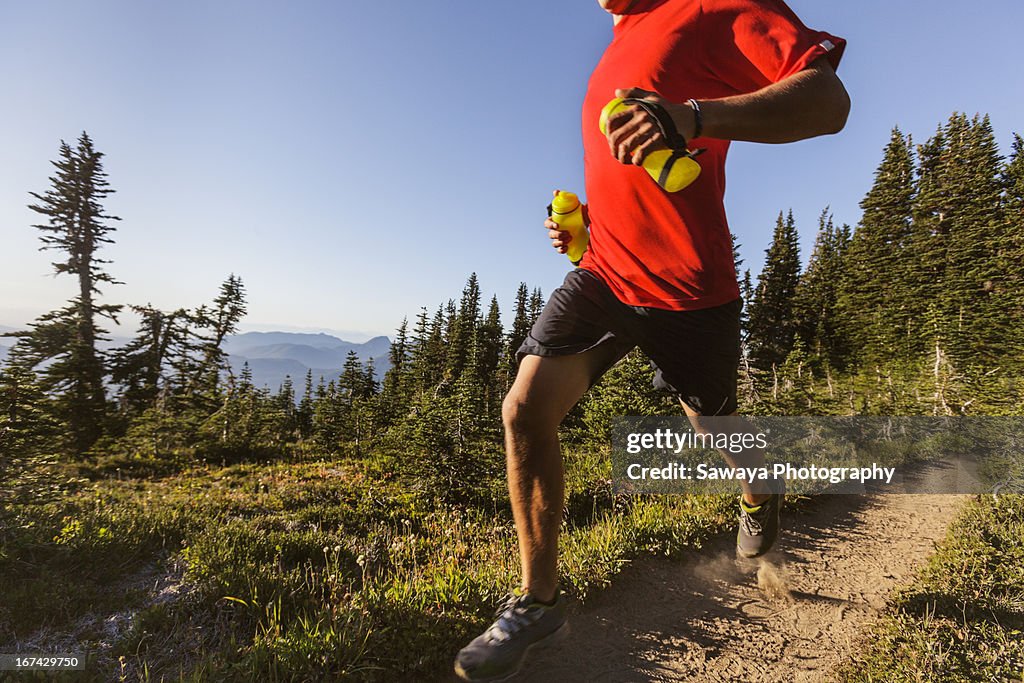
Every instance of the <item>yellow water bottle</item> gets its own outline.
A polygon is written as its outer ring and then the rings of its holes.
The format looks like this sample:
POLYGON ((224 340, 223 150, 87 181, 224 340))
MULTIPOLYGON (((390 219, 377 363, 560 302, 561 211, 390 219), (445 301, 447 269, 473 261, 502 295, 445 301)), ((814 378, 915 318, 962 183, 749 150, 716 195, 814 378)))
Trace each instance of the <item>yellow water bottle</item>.
POLYGON ((567 255, 570 261, 575 265, 579 263, 589 244, 589 235, 585 223, 581 204, 576 194, 560 190, 554 197, 550 205, 551 219, 563 230, 569 232, 571 239, 567 247, 567 255))
MULTIPOLYGON (((705 150, 690 151, 686 149, 672 149, 667 147, 648 152, 644 159, 642 166, 659 185, 668 192, 677 192, 692 184, 700 174, 701 168, 699 163, 693 158, 705 150)), ((670 140, 670 133, 665 130, 666 125, 670 125, 674 134, 674 126, 664 121, 667 116, 660 105, 646 100, 614 98, 603 108, 599 118, 599 127, 602 134, 606 134, 606 122, 610 117, 635 105, 643 107, 655 116, 665 138, 670 140)))

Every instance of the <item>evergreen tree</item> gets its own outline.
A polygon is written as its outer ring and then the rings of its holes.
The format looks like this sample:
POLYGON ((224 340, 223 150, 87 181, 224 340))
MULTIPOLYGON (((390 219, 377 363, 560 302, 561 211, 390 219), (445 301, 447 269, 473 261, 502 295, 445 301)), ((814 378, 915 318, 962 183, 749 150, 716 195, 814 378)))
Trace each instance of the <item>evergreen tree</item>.
POLYGON ((347 354, 337 386, 340 393, 351 401, 360 398, 364 398, 369 394, 364 367, 357 354, 354 350, 350 350, 347 354))
POLYGON ((430 318, 426 307, 421 307, 410 341, 410 379, 414 386, 410 390, 410 396, 422 390, 427 386, 430 373, 432 369, 429 365, 430 318))
POLYGON ((317 387, 313 404, 312 433, 312 439, 322 450, 328 453, 336 453, 340 446, 342 427, 342 421, 339 409, 339 402, 334 382, 328 382, 326 386, 322 377, 317 387))
POLYGON ((448 369, 451 377, 455 378, 459 377, 468 361, 470 343, 475 334, 480 321, 481 313, 481 293, 476 273, 471 273, 463 290, 460 301, 458 311, 451 323, 452 330, 448 338, 448 369))
POLYGON ((502 358, 502 348, 504 335, 499 306, 496 296, 492 296, 486 317, 477 331, 479 359, 477 363, 477 378, 482 386, 485 413, 498 417, 500 404, 505 392, 505 387, 499 376, 502 358))
POLYGON ((747 340, 749 335, 749 323, 750 307, 752 307, 755 289, 752 283, 751 274, 749 269, 745 269, 743 277, 739 284, 741 296, 743 303, 740 319, 741 337, 742 344, 745 350, 747 344, 747 340))
POLYGON ((299 402, 296 414, 296 422, 299 435, 302 440, 308 439, 312 433, 312 427, 314 403, 314 395, 312 370, 308 368, 305 378, 303 395, 299 402))
POLYGON ((402 322, 396 332, 396 336, 389 349, 389 359, 390 367, 383 378, 379 411, 380 418, 385 425, 390 425, 396 419, 407 411, 412 398, 413 387, 411 381, 411 375, 410 366, 412 358, 410 348, 413 343, 408 336, 408 326, 407 319, 403 318, 402 322))
POLYGON ((153 406, 167 382, 167 366, 187 341, 189 313, 183 308, 168 313, 147 305, 130 307, 140 318, 139 327, 135 337, 127 345, 114 351, 112 355, 112 381, 120 388, 119 397, 121 409, 129 415, 136 415, 153 406))
POLYGON ((746 296, 751 292, 749 269, 745 272, 746 283, 741 277, 741 267, 744 262, 740 252, 740 245, 735 234, 731 234, 731 239, 733 255, 734 268, 740 288, 740 296, 744 306, 741 310, 741 340, 745 340, 746 334, 749 301, 746 296))
POLYGON ((740 245, 735 234, 731 234, 731 238, 734 266, 737 279, 740 277, 741 267, 744 262, 740 252, 740 245))
POLYGON ((539 317, 543 309, 545 301, 540 287, 536 287, 531 294, 529 302, 529 326, 531 327, 539 317))
POLYGON ((28 369, 40 368, 40 385, 44 391, 54 394, 57 414, 68 426, 67 448, 79 454, 88 449, 103 432, 107 406, 104 379, 107 373, 104 354, 98 349, 98 342, 106 340, 106 331, 99 326, 98 318, 105 317, 115 321, 121 306, 98 303, 101 284, 119 284, 102 267, 109 262, 98 257, 98 250, 113 241, 109 236, 115 228, 109 223, 120 219, 105 213, 101 202, 115 190, 110 188, 102 163, 103 154, 95 149, 89 136, 83 132, 74 149, 62 140, 50 189, 43 193, 30 193, 37 201, 28 208, 45 217, 46 222, 32 226, 42 231, 43 249, 61 252, 63 256, 53 263, 55 273, 71 275, 77 279, 77 295, 63 308, 46 314, 30 325, 31 330, 15 334, 19 339, 11 353, 17 363, 28 369))
POLYGON ((845 274, 842 302, 846 333, 857 357, 863 361, 881 361, 906 354, 909 348, 916 343, 917 335, 908 326, 913 322, 916 311, 911 270, 916 264, 909 250, 914 191, 913 179, 914 167, 910 140, 904 137, 898 128, 894 128, 875 176, 874 184, 860 204, 863 211, 862 220, 853 235, 845 263, 845 274))
POLYGON ((770 248, 766 251, 765 266, 759 278, 750 312, 748 346, 752 364, 757 368, 768 369, 783 362, 792 347, 797 330, 793 307, 794 296, 800 275, 800 262, 798 236, 791 210, 786 218, 780 211, 770 248))
POLYGON ((516 352, 528 335, 531 325, 529 309, 529 290, 525 282, 520 282, 517 292, 514 307, 514 316, 505 347, 502 383, 502 391, 508 391, 516 375, 518 364, 516 356, 516 352))
POLYGON ((910 270, 909 287, 915 296, 911 311, 919 319, 923 319, 925 314, 939 297, 946 264, 946 239, 949 227, 948 217, 951 211, 949 195, 946 185, 942 162, 946 147, 945 133, 940 125, 934 136, 917 148, 918 163, 916 188, 914 193, 910 256, 916 265, 910 270))
POLYGON ((813 392, 813 377, 803 339, 798 336, 790 352, 783 363, 774 370, 775 375, 771 403, 769 407, 770 414, 798 416, 813 414, 814 405, 813 392))
MULTIPOLYGON (((421 387, 424 391, 436 391, 439 386, 445 378, 446 340, 445 332, 446 324, 445 308, 439 306, 431 320, 428 335, 419 362, 422 380, 421 387)), ((453 302, 449 301, 449 312, 453 311, 453 302)))
POLYGON ((26 368, 15 363, 9 363, 0 370, 0 455, 0 466, 10 469, 12 461, 40 454, 52 449, 53 439, 59 432, 60 424, 51 416, 52 408, 51 403, 39 384, 36 374, 26 368))
POLYGON ((1010 335, 1009 322, 1001 309, 1004 297, 1012 296, 1005 292, 1001 262, 1007 236, 1002 224, 1000 207, 1003 185, 1001 176, 1002 164, 988 116, 968 120, 965 114, 954 113, 944 128, 945 145, 940 160, 941 185, 945 202, 940 218, 945 246, 945 267, 936 297, 939 315, 951 323, 948 349, 952 360, 958 364, 979 362, 993 365, 1004 352, 1004 346, 1010 335))
POLYGON ((376 383, 372 368, 366 369, 353 349, 347 354, 342 373, 337 383, 336 422, 340 428, 339 435, 342 441, 348 441, 354 443, 357 455, 361 453, 363 439, 366 433, 367 401, 375 393, 376 383))
POLYGON ((206 332, 199 335, 195 346, 199 359, 186 386, 185 394, 206 398, 208 402, 215 399, 222 372, 228 369, 227 360, 228 354, 222 349, 225 339, 238 331, 238 325, 247 313, 244 286, 240 277, 232 274, 220 285, 220 290, 211 307, 202 306, 194 313, 193 320, 196 327, 206 332))
POLYGON ((51 416, 52 405, 32 371, 15 363, 10 363, 0 370, 0 483, 0 545, 4 542, 3 531, 8 525, 4 519, 8 511, 7 504, 13 502, 25 502, 30 499, 35 503, 45 502, 60 491, 47 476, 45 469, 49 464, 54 442, 60 431, 60 423, 51 416))
POLYGON ((1024 326, 1018 323, 1024 319, 1024 140, 1019 134, 1015 134, 1009 159, 1003 170, 1004 199, 1002 210, 1002 217, 1006 238, 1004 242, 1000 268, 1004 274, 1002 290, 1004 309, 1003 313, 1008 321, 1018 322, 1008 344, 1009 356, 1015 360, 1018 371, 1024 363, 1024 326))
POLYGON ((808 362, 820 366, 842 367, 845 360, 844 338, 839 327, 837 306, 840 284, 843 280, 843 270, 848 228, 836 229, 826 207, 819 219, 819 227, 813 252, 807 267, 801 277, 795 293, 794 312, 797 323, 797 336, 803 340, 808 357, 808 362))
POLYGON ((612 437, 613 420, 617 417, 631 415, 645 416, 656 415, 679 415, 680 406, 668 394, 655 388, 653 384, 654 370, 648 357, 638 348, 631 351, 605 374, 585 396, 580 405, 583 428, 582 441, 600 445, 607 444, 612 437))
POLYGON ((238 378, 229 374, 225 395, 220 407, 208 417, 200 429, 200 434, 208 440, 201 444, 204 451, 211 455, 217 454, 234 459, 250 458, 267 445, 280 445, 282 426, 282 416, 277 413, 277 408, 265 388, 256 388, 253 383, 251 367, 245 362, 238 378))
POLYGON ((293 380, 290 375, 286 375, 273 401, 274 406, 278 414, 279 423, 276 432, 282 442, 289 442, 294 440, 297 431, 296 408, 296 397, 293 380))

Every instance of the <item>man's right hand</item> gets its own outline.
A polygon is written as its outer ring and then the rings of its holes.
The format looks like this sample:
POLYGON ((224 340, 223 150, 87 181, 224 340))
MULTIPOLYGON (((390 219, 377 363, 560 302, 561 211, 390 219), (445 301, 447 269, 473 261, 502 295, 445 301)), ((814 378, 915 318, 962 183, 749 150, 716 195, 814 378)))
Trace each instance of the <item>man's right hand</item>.
MULTIPOLYGON (((564 230, 549 216, 545 221, 544 225, 549 231, 549 236, 552 242, 552 246, 561 254, 565 254, 571 241, 572 237, 570 233, 564 230)), ((582 204, 583 213, 585 225, 589 228, 589 216, 586 204, 582 204)), ((560 190, 553 190, 553 197, 557 195, 560 190)))
POLYGON ((569 232, 561 229, 559 225, 552 220, 549 216, 545 221, 544 225, 549 231, 549 236, 552 242, 552 246, 560 253, 564 255, 567 251, 568 245, 572 238, 569 232))

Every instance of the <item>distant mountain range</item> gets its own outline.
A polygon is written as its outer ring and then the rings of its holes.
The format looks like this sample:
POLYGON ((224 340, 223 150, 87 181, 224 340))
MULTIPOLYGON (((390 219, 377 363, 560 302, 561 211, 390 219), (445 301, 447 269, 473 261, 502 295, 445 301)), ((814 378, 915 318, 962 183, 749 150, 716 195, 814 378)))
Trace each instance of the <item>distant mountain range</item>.
MULTIPOLYGON (((362 343, 349 342, 328 334, 273 332, 249 332, 227 338, 223 344, 233 371, 237 376, 248 362, 256 386, 265 386, 276 393, 286 376, 291 377, 297 393, 301 395, 306 374, 311 369, 315 384, 322 376, 325 382, 338 379, 349 351, 354 351, 364 364, 372 357, 376 376, 379 381, 390 367, 389 361, 390 339, 381 335, 362 343)), ((0 361, 4 360, 14 339, 0 337, 0 361)), ((121 346, 128 340, 116 339, 103 346, 121 346)), ((0 325, 0 333, 15 330, 0 325)))
POLYGON ((388 359, 390 340, 385 336, 379 336, 362 343, 349 342, 325 333, 249 332, 229 337, 224 344, 234 373, 239 375, 245 363, 249 364, 255 386, 266 386, 275 392, 287 376, 291 377, 297 393, 301 394, 307 371, 311 370, 315 384, 321 377, 327 382, 338 379, 349 351, 354 351, 363 363, 373 359, 377 380, 381 379, 390 366, 388 359))

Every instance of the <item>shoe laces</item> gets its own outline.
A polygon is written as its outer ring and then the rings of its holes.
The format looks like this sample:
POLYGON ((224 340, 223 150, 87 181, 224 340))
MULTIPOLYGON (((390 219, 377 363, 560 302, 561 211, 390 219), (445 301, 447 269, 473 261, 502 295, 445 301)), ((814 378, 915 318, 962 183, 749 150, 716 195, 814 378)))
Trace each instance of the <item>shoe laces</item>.
POLYGON ((744 512, 741 516, 740 523, 747 535, 754 536, 760 535, 763 530, 762 524, 748 513, 744 512))
POLYGON ((741 507, 740 524, 745 532, 751 536, 755 536, 760 535, 763 531, 763 523, 756 517, 760 514, 766 512, 767 501, 761 505, 757 511, 753 512, 745 510, 741 502, 741 507))
POLYGON ((504 601, 494 614, 496 620, 487 631, 488 637, 493 640, 505 641, 534 621, 541 611, 539 607, 530 607, 534 602, 532 597, 526 593, 517 594, 513 593, 504 601))

